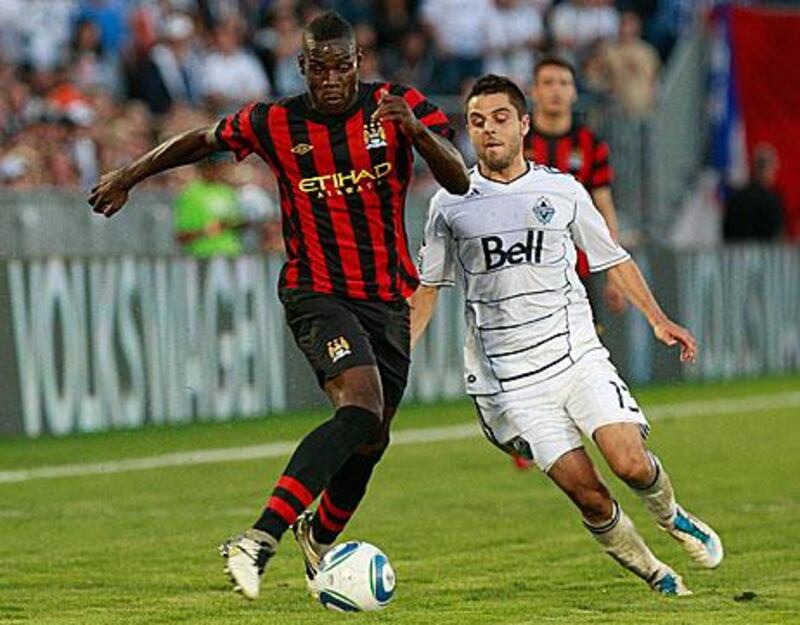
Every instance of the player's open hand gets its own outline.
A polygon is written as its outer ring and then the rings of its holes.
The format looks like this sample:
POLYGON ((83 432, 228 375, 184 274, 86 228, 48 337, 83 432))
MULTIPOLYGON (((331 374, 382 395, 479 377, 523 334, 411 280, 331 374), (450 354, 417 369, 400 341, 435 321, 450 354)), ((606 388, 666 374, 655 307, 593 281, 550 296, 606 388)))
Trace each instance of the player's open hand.
POLYGON ((680 357, 681 362, 695 362, 697 354, 697 344, 695 339, 689 331, 685 328, 676 324, 668 319, 655 324, 652 328, 657 339, 669 346, 679 344, 681 348, 680 357))
POLYGON ((424 126, 415 116, 409 105, 404 98, 390 94, 387 90, 382 90, 378 107, 372 116, 373 120, 378 119, 382 121, 394 122, 407 137, 412 138, 425 130, 424 126))
POLYGON ((114 170, 102 176, 96 186, 92 188, 88 201, 95 213, 101 214, 107 217, 111 217, 121 209, 127 200, 130 188, 121 170, 114 170))

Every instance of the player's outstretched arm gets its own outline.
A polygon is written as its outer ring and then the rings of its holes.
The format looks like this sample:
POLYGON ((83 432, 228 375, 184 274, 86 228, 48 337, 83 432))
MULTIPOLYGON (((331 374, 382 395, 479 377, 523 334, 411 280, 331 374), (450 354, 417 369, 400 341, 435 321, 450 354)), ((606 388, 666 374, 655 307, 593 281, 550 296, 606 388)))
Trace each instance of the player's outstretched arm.
POLYGON ((438 297, 438 287, 433 287, 421 285, 409 299, 409 303, 411 311, 410 316, 411 337, 410 341, 412 350, 424 333, 433 314, 438 297))
POLYGON ((121 209, 127 200, 129 192, 136 184, 153 175, 172 168, 196 162, 223 148, 216 137, 214 126, 191 130, 176 136, 164 142, 128 165, 104 174, 91 191, 88 201, 95 213, 102 214, 106 217, 111 217, 121 209))
POLYGON ((414 114, 405 99, 384 91, 374 115, 382 120, 397 123, 401 131, 412 141, 415 148, 427 163, 436 181, 449 192, 456 195, 465 195, 469 189, 469 175, 461 154, 452 143, 445 138, 430 131, 414 114))
POLYGON ((650 324, 657 339, 669 346, 679 344, 681 348, 680 358, 682 362, 694 362, 697 354, 697 344, 695 339, 689 331, 670 320, 661 308, 653 295, 635 261, 628 260, 608 269, 607 273, 622 289, 625 295, 645 316, 650 324))
MULTIPOLYGON (((591 197, 596 207, 603 217, 614 241, 619 241, 619 232, 617 215, 610 186, 604 186, 591 191, 591 197)), ((627 306, 622 289, 611 276, 607 276, 603 291, 603 298, 606 308, 614 314, 620 314, 624 312, 627 306)))

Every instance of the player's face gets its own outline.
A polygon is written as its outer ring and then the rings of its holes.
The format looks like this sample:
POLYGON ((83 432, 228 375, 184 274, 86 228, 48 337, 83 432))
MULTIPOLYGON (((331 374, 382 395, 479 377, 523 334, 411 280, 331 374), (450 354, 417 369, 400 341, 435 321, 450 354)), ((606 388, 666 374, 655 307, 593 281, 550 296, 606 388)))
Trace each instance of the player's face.
POLYGON ((315 107, 324 113, 341 113, 348 109, 355 99, 358 81, 358 65, 361 56, 354 41, 345 39, 317 42, 307 36, 303 43, 303 53, 299 56, 300 71, 304 76, 315 107))
POLYGON ((479 95, 471 98, 467 107, 467 126, 470 138, 480 161, 492 171, 501 171, 507 169, 515 160, 522 157, 523 140, 529 129, 529 115, 521 117, 506 93, 479 95))
POLYGON ((577 98, 576 87, 571 73, 568 69, 555 65, 546 65, 540 68, 533 85, 530 94, 538 110, 547 115, 563 115, 568 114, 577 98))

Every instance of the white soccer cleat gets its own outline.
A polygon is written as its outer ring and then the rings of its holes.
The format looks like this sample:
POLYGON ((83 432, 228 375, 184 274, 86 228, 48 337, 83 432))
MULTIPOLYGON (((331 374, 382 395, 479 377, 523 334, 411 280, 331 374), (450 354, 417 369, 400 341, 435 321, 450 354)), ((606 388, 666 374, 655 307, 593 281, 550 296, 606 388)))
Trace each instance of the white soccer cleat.
POLYGON ((300 515, 292 526, 292 530, 296 541, 302 552, 304 559, 306 580, 308 590, 312 597, 318 597, 319 593, 314 581, 319 569, 322 558, 333 546, 318 543, 313 538, 311 530, 311 522, 313 518, 313 513, 307 509, 300 515))
POLYGON ((669 567, 665 567, 656 580, 650 583, 652 589, 661 594, 667 596, 690 596, 694 593, 687 588, 682 579, 676 572, 669 567))
POLYGON ((233 585, 234 592, 238 592, 248 599, 254 600, 259 596, 261 576, 270 558, 274 555, 277 543, 271 536, 258 530, 251 529, 244 533, 226 540, 219 548, 220 555, 226 559, 224 570, 229 576, 233 585))
POLYGON ((720 538, 713 529, 696 517, 688 513, 678 505, 676 512, 668 524, 661 527, 681 544, 693 560, 705 568, 716 568, 723 559, 724 552, 720 538))

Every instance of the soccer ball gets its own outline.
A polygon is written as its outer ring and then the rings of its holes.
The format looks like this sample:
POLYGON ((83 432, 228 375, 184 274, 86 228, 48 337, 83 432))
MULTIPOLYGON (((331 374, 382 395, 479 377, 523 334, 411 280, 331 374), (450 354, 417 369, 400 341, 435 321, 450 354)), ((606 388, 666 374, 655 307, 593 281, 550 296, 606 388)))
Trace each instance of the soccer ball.
POLYGON ((327 609, 344 612, 374 611, 383 609, 393 598, 395 590, 395 574, 385 554, 371 543, 352 541, 337 545, 324 556, 314 581, 320 603, 327 609))

